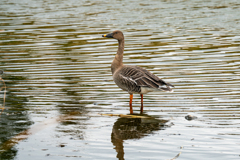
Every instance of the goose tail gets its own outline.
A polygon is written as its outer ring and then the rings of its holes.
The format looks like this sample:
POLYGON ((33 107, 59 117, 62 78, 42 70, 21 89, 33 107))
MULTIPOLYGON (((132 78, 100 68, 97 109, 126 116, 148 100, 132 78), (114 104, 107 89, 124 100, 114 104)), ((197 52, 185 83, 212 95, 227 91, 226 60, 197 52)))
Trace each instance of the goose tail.
POLYGON ((160 89, 167 92, 173 92, 173 90, 174 86, 172 84, 168 83, 164 84, 166 85, 159 86, 159 90, 160 89))

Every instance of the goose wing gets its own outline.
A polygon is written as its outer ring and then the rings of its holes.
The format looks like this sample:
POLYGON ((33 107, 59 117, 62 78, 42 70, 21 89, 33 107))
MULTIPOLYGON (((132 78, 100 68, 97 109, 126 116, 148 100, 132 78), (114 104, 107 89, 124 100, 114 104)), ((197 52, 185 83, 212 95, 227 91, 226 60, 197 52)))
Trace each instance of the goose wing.
POLYGON ((167 83, 155 75, 145 69, 141 68, 142 67, 132 66, 124 66, 121 70, 120 75, 125 81, 132 84, 132 86, 135 85, 139 87, 145 87, 155 89, 160 89, 166 91, 170 91, 172 90, 171 87, 175 87, 174 86, 168 83, 167 83))

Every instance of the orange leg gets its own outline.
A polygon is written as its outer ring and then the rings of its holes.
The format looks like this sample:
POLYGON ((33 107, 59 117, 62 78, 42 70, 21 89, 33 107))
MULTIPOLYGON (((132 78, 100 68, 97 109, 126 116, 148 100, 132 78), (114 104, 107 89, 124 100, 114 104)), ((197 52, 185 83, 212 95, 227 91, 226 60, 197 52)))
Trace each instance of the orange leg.
POLYGON ((140 94, 141 98, 141 110, 140 111, 142 115, 143 112, 143 94, 140 94))
POLYGON ((129 103, 130 109, 130 114, 133 114, 132 104, 133 94, 130 94, 130 99, 129 103))

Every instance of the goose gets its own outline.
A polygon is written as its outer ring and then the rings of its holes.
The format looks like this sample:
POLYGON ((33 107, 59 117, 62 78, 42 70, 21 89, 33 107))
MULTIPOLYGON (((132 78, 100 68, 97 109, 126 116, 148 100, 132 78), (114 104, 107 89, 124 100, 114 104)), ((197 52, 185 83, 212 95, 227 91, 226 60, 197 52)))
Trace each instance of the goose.
POLYGON ((133 98, 133 94, 140 94, 141 98, 141 107, 140 111, 142 115, 143 111, 143 94, 145 94, 149 92, 162 90, 163 91, 172 92, 173 85, 169 83, 167 83, 149 71, 143 68, 137 66, 131 65, 125 65, 123 64, 124 42, 124 36, 122 32, 118 30, 115 31, 111 33, 102 35, 102 37, 111 38, 118 40, 118 49, 115 57, 111 65, 111 70, 113 77, 113 79, 117 86, 123 90, 123 91, 127 91, 130 95, 129 108, 130 106, 130 114, 133 114, 132 103, 133 98))

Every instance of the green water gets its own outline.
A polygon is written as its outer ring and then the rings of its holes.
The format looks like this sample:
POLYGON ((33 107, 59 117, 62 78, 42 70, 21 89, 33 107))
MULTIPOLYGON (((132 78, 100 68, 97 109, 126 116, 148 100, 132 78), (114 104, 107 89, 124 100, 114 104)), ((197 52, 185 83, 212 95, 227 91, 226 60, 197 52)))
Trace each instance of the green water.
MULTIPOLYGON (((0 116, 0 159, 32 160, 53 159, 102 159, 165 160, 172 159, 180 153, 176 159, 183 160, 239 159, 240 93, 239 85, 240 81, 240 45, 239 16, 240 2, 236 0, 224 1, 220 0, 206 1, 195 0, 127 1, 79 1, 75 0, 63 1, 52 0, 48 1, 28 1, 0 0, 0 69, 5 72, 1 76, 7 87, 5 108, 0 116), (129 114, 129 94, 121 90, 113 83, 110 66, 117 49, 117 40, 102 38, 101 35, 111 32, 117 29, 123 31, 125 39, 124 63, 144 67, 175 86, 174 93, 154 92, 144 95, 144 116, 149 118, 126 118, 114 116, 108 114, 129 114), (184 119, 189 114, 198 118, 191 121, 184 119)), ((134 113, 139 115, 140 109, 140 95, 134 95, 133 105, 134 113)), ((4 91, 0 90, 0 104, 3 105, 4 91)))

